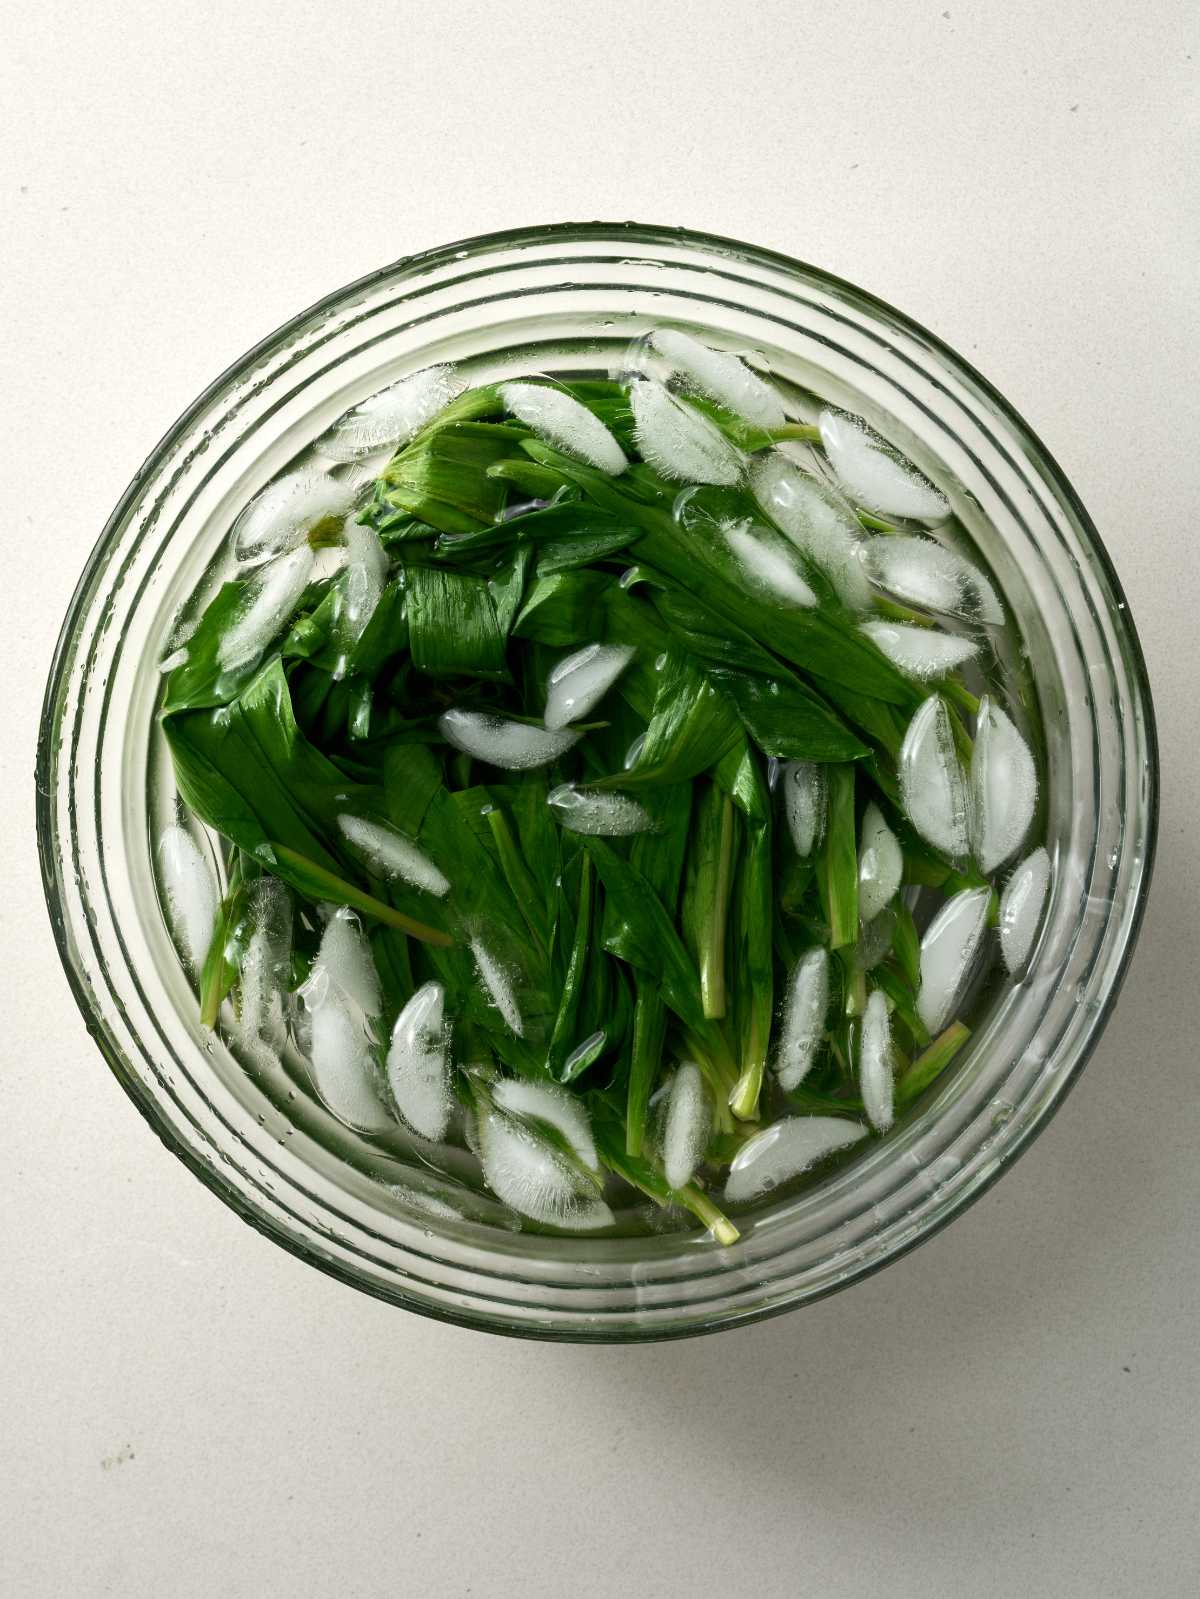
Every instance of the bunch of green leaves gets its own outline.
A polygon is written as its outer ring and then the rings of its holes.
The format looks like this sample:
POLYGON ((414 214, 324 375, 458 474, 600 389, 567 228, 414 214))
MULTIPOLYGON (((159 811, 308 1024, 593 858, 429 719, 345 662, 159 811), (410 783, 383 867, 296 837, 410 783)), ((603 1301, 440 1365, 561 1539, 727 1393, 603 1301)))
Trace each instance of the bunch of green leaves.
MULTIPOLYGON (((934 1080, 966 1038, 959 1023, 931 1041, 917 1015, 918 939, 907 897, 900 895, 870 930, 859 923, 857 840, 866 804, 880 804, 904 845, 906 888, 949 890, 980 879, 965 863, 942 860, 908 830, 897 806, 896 750, 920 694, 861 632, 819 571, 764 527, 821 601, 809 609, 747 588, 717 525, 762 517, 744 490, 676 489, 637 460, 617 479, 581 464, 506 415, 497 390, 467 392, 396 454, 376 482, 359 519, 378 532, 390 562, 381 600, 349 648, 338 629, 344 574, 315 580, 260 656, 230 673, 219 668, 220 641, 242 608, 245 581, 225 582, 204 610, 184 662, 166 677, 160 716, 184 804, 227 842, 232 871, 199 990, 207 1024, 236 985, 247 942, 247 887, 258 873, 273 873, 294 893, 310 950, 322 904, 351 906, 369 928, 389 1022, 426 980, 444 984, 460 1097, 471 1103, 468 1066, 570 1087, 590 1109, 603 1163, 656 1203, 683 1205, 725 1237, 734 1232, 697 1181, 676 1195, 662 1177, 650 1104, 673 1061, 697 1062, 715 1105, 708 1169, 720 1168, 763 1120, 781 1112, 858 1113, 857 1028, 870 988, 883 989, 892 1012, 900 1104, 910 1103, 934 1080), (634 646, 635 655, 574 748, 537 772, 510 772, 476 762, 445 742, 438 717, 454 706, 540 723, 550 669, 567 654, 593 642, 634 646), (837 981, 826 1038, 802 1088, 782 1095, 770 1069, 781 1002, 796 962, 816 944, 834 952, 837 981), (381 873, 349 844, 338 818, 348 815, 391 827, 430 859, 451 885, 443 898, 381 873), (578 836, 563 829, 546 800, 558 784, 636 797, 650 825, 632 837, 578 836), (829 808, 820 846, 801 860, 783 822, 776 781, 781 761, 825 765, 829 808), (478 943, 512 975, 522 1025, 514 1029, 480 982, 478 943)), ((627 397, 618 384, 580 381, 571 389, 636 457, 627 397)), ((762 449, 773 439, 712 406, 700 406, 744 450, 762 449)))

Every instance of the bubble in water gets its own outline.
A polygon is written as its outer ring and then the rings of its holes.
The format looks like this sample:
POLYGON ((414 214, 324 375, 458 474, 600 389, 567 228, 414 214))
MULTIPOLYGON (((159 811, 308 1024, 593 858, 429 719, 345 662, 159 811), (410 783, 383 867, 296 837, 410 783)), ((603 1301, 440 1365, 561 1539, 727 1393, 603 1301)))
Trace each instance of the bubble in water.
POLYGON ((751 370, 738 356, 713 349, 678 329, 659 328, 650 335, 653 345, 691 387, 745 420, 765 429, 780 428, 786 420, 782 400, 773 386, 751 370))
POLYGON ((793 843, 799 857, 807 858, 821 841, 824 833, 827 805, 827 781, 824 767, 820 764, 800 761, 787 761, 782 768, 782 777, 785 815, 793 843))
POLYGON ((758 504, 804 556, 822 569, 845 604, 855 610, 865 610, 870 602, 869 586, 860 559, 861 527, 851 508, 839 496, 804 471, 777 449, 756 458, 751 467, 751 486, 758 504))
POLYGON ((740 453, 711 421, 672 395, 662 384, 651 378, 639 378, 628 386, 635 426, 635 437, 643 457, 662 477, 697 484, 732 486, 740 479, 744 465, 740 453))
POLYGON ((547 801, 562 826, 574 833, 596 836, 624 836, 645 831, 652 827, 652 819, 643 806, 629 796, 602 790, 581 790, 569 785, 560 785, 549 793, 547 801))
POLYGON ((932 695, 921 704, 906 731, 899 756, 898 769, 903 807, 914 828, 928 843, 952 856, 964 856, 968 847, 968 801, 966 783, 956 753, 948 709, 939 696, 932 695))
POLYGON ((498 1079, 490 1091, 495 1104, 512 1115, 544 1122, 561 1134, 583 1165, 598 1174, 601 1168, 588 1115, 583 1103, 572 1094, 557 1086, 516 1079, 498 1079))
POLYGON ((385 388, 344 414, 315 444, 318 454, 337 462, 351 462, 385 448, 393 449, 404 443, 443 410, 465 387, 464 379, 449 365, 435 365, 417 372, 385 388))
POLYGON ((610 475, 617 475, 624 471, 628 462, 616 439, 600 420, 580 402, 563 390, 547 384, 510 382, 500 385, 500 394, 508 410, 554 447, 610 475))
POLYGON ((435 1142, 445 1137, 453 1103, 450 1081, 448 1037, 444 1022, 444 990, 441 984, 433 980, 419 987, 396 1018, 386 1060, 386 1078, 395 1106, 403 1120, 420 1136, 435 1142))
POLYGON ((1009 717, 989 695, 980 701, 970 772, 971 824, 973 850, 983 872, 991 872, 1016 852, 1027 832, 1033 817, 1037 793, 1036 769, 1031 752, 1009 717))
POLYGON ((1006 885, 1000 901, 999 932, 1002 956, 1007 970, 1015 976, 1028 959, 1042 915, 1050 883, 1050 859, 1044 847, 1038 847, 1014 869, 1006 885))
POLYGON ((823 1038, 830 994, 829 953, 822 945, 809 950, 797 963, 790 979, 776 1051, 775 1068, 781 1086, 789 1092, 799 1086, 813 1064, 817 1049, 823 1038))
POLYGON ((853 499, 868 510, 879 514, 927 520, 941 519, 949 513, 948 501, 917 469, 898 455, 860 418, 826 408, 817 419, 823 448, 836 476, 853 499))
POLYGON ((306 467, 276 479, 265 487, 238 515, 231 530, 230 538, 236 560, 245 568, 259 565, 296 549, 314 525, 327 519, 345 517, 351 509, 355 485, 339 482, 317 467, 306 467))
POLYGON ((949 1023, 981 951, 986 933, 991 890, 984 887, 960 891, 942 906, 922 938, 920 953, 920 986, 917 1003, 918 1014, 930 1034, 937 1034, 949 1023))
POLYGON ((868 999, 861 1027, 859 1080, 861 1093, 868 1120, 877 1131, 884 1132, 893 1124, 894 1083, 891 1058, 891 1027, 886 998, 881 990, 874 990, 868 999))
POLYGON ((877 619, 862 623, 859 628, 902 673, 918 681, 925 681, 942 676, 962 665, 978 653, 978 645, 971 640, 923 627, 877 619))
POLYGON ((159 855, 164 887, 171 919, 193 966, 198 971, 202 966, 212 937, 217 907, 217 890, 210 870, 192 837, 179 825, 171 825, 164 830, 159 841, 159 855))
POLYGON ((797 569, 795 562, 785 551, 772 548, 763 537, 763 532, 753 532, 750 521, 726 525, 722 531, 748 582, 748 587, 764 592, 770 597, 808 608, 818 605, 818 597, 797 569))
POLYGON ((1004 619, 1003 608, 989 580, 970 563, 932 538, 915 535, 877 535, 864 542, 862 560, 871 582, 909 605, 968 620, 1000 625, 1004 619))
POLYGON ((592 643, 562 659, 550 672, 547 682, 547 698, 544 720, 546 728, 556 731, 585 716, 597 705, 627 667, 636 652, 632 646, 592 643))
POLYGON ((784 1118, 763 1130, 743 1145, 731 1164, 725 1188, 725 1199, 731 1203, 745 1202, 805 1172, 819 1160, 834 1152, 848 1147, 867 1136, 867 1129, 859 1122, 836 1117, 808 1116, 784 1118))
POLYGON ((876 803, 870 802, 864 812, 860 838, 859 863, 859 913, 863 923, 871 923, 890 902, 899 890, 903 871, 903 854, 899 843, 876 803))
POLYGON ((710 1093, 698 1066, 691 1062, 684 1062, 677 1069, 672 1078, 667 1098, 663 1127, 662 1148, 665 1175, 670 1186, 677 1191, 690 1181, 702 1159, 712 1126, 712 1105, 710 1093))
POLYGON ((440 897, 448 893, 450 882, 430 858, 408 839, 391 826, 370 821, 345 813, 337 817, 339 830, 364 858, 373 872, 378 876, 402 881, 440 897))
POLYGON ((439 719, 439 728, 448 743, 477 759, 507 770, 526 770, 546 765, 566 752, 581 735, 571 730, 552 730, 516 722, 488 713, 457 708, 444 713, 439 719))
POLYGON ((220 639, 217 651, 218 664, 224 671, 233 671, 251 665, 276 636, 290 617, 311 578, 314 558, 311 548, 303 546, 269 564, 251 579, 242 597, 237 614, 220 639))

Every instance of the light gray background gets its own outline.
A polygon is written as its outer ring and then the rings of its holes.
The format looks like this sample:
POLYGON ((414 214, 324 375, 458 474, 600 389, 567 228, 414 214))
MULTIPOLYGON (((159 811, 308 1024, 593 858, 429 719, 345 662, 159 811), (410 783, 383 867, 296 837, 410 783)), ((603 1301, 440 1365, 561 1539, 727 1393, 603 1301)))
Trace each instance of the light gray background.
POLYGON ((0 1175, 0 1593, 16 1596, 264 1596, 717 1594, 1182 1596, 1200 1590, 1197 1530, 1200 1157, 1196 674, 1198 439, 1196 11, 1193 2, 692 3, 69 4, 37 2, 7 8, 2 107, 3 660, 0 1175), (762 242, 849 276, 911 313, 979 365, 1039 431, 1088 504, 1118 565, 1146 646, 1166 753, 1159 869, 1145 934, 1117 1014, 1072 1099, 1033 1151, 967 1216, 899 1266, 805 1313, 690 1345, 601 1350, 516 1344, 435 1325, 370 1301, 306 1268, 244 1227, 156 1144, 89 1044, 53 952, 33 859, 33 751, 42 686, 59 620, 104 517, 162 430, 206 383, 257 338, 328 290, 408 251, 509 224, 592 217, 681 223, 762 242))

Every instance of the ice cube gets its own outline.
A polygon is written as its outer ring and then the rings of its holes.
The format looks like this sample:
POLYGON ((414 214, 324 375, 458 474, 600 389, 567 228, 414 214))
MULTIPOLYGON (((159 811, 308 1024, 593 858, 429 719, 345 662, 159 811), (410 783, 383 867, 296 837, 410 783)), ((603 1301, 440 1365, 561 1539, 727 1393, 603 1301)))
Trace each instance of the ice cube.
POLYGON ((372 529, 353 521, 347 521, 343 530, 343 541, 348 555, 344 571, 341 608, 338 619, 339 633, 344 644, 350 647, 361 638, 379 602, 387 579, 388 559, 377 533, 372 529))
POLYGON ((713 423, 670 393, 662 384, 651 378, 640 378, 629 384, 629 396, 635 424, 635 440, 645 461, 662 477, 691 483, 730 486, 738 482, 743 472, 743 457, 713 423))
POLYGON ((629 796, 602 790, 579 790, 570 785, 559 785, 548 794, 548 802, 561 825, 571 832, 596 836, 623 836, 645 831, 652 826, 651 817, 642 805, 629 796))
POLYGON ((785 420, 783 402, 774 387, 753 371, 737 355, 715 350, 677 329, 659 328, 651 336, 652 344, 692 388, 750 423, 767 430, 781 427, 785 420))
POLYGON ((218 664, 224 671, 234 671, 252 664, 275 638, 289 619, 311 578, 314 558, 312 549, 304 545, 266 566, 249 580, 234 619, 221 637, 217 651, 218 664))
POLYGON ((469 944, 479 976, 490 1004, 496 1008, 511 1031, 518 1036, 523 1036, 523 1024, 512 979, 505 968, 486 947, 478 937, 472 937, 469 944))
POLYGON ((691 1062, 684 1062, 677 1069, 671 1081, 666 1104, 662 1141, 664 1171, 668 1184, 676 1190, 684 1187, 692 1178, 704 1155, 712 1126, 712 1106, 710 1093, 698 1066, 691 1062))
POLYGON ((957 757, 949 711, 940 697, 934 694, 921 703, 905 734, 897 766, 904 810, 917 832, 936 848, 956 858, 966 854, 968 847, 968 800, 966 782, 957 757))
POLYGON ((836 1117, 804 1116, 783 1118, 755 1135, 741 1148, 731 1164, 724 1192, 729 1203, 746 1202, 800 1175, 821 1159, 866 1137, 868 1131, 860 1122, 836 1117))
POLYGON ((519 1079, 502 1078, 495 1081, 490 1090, 494 1103, 503 1110, 520 1119, 532 1119, 546 1123, 562 1136, 582 1164, 599 1175, 601 1169, 587 1111, 579 1099, 565 1090, 556 1086, 519 1079))
POLYGON ((378 1133, 395 1127, 395 1123, 379 1095, 374 1055, 369 1038, 340 991, 330 986, 309 1009, 311 1033, 310 1054, 310 1075, 318 1095, 335 1117, 353 1129, 378 1133))
POLYGON ((988 887, 960 891, 948 900, 933 919, 921 940, 920 961, 920 987, 917 1003, 918 1015, 931 1034, 938 1034, 953 1018, 985 940, 991 891, 988 887))
POLYGON ((490 713, 454 708, 439 717, 439 729, 450 744, 477 759, 507 770, 527 770, 545 765, 558 758, 574 745, 581 735, 571 730, 553 730, 512 721, 490 713))
POLYGON ((874 990, 868 999, 861 1025, 859 1074, 860 1090, 868 1120, 877 1131, 884 1132, 892 1125, 893 1117, 894 1084, 891 1057, 891 1033, 890 1018, 885 995, 881 990, 874 990))
POLYGON ((970 772, 972 850, 983 872, 989 873, 1015 853, 1028 832, 1033 817, 1037 794, 1036 770, 1031 751, 1009 717, 989 695, 980 701, 970 772))
POLYGON ((444 896, 451 886, 449 881, 428 856, 393 827, 343 813, 337 819, 340 830, 352 845, 360 852, 375 875, 401 881, 440 897, 444 896))
POLYGON ((827 804, 827 783, 825 769, 821 764, 792 760, 782 766, 782 777, 785 815, 796 853, 806 859, 821 841, 824 833, 827 804))
POLYGON ((820 413, 818 424, 825 453, 839 481, 856 503, 877 514, 925 520, 943 519, 949 512, 948 501, 916 468, 904 460, 860 419, 845 413, 826 409, 820 413))
POLYGON ((589 409, 567 392, 551 385, 523 382, 510 382, 500 385, 500 394, 507 409, 548 443, 566 454, 610 475, 621 474, 629 464, 613 434, 589 409))
POLYGON ((592 643, 565 657, 554 666, 547 679, 547 700, 544 718, 545 726, 552 731, 559 731, 588 714, 601 700, 629 664, 636 652, 632 646, 592 643))
POLYGON ((761 535, 751 531, 752 523, 746 521, 726 525, 722 530, 726 540, 746 575, 748 587, 765 592, 771 597, 804 607, 812 607, 818 604, 818 597, 796 568, 794 561, 781 551, 771 548, 761 535))
POLYGON ((287 1035, 287 997, 290 986, 293 924, 291 899, 285 886, 276 879, 265 875, 255 882, 249 896, 252 931, 240 971, 241 1008, 238 1027, 244 1045, 264 1045, 276 1058, 283 1051, 287 1035))
POLYGON ((369 943, 355 914, 346 907, 338 907, 326 922, 317 955, 308 978, 300 991, 310 1011, 330 992, 349 1002, 365 1019, 372 1020, 380 1015, 382 1008, 380 985, 369 943))
POLYGON ((998 625, 1004 622, 1003 608, 990 581, 973 565, 932 538, 915 535, 877 535, 864 542, 863 563, 872 582, 906 604, 964 619, 998 625))
POLYGON ((860 624, 860 629, 902 673, 920 682, 943 676, 962 665, 977 653, 978 645, 971 640, 923 627, 876 619, 860 624))
POLYGON ((811 1068, 824 1034, 830 994, 829 953, 823 946, 816 946, 799 959, 793 971, 789 984, 775 1060, 775 1070, 781 1085, 787 1092, 797 1088, 811 1068))
POLYGON ((465 382, 451 365, 434 365, 419 371, 385 388, 345 413, 315 443, 316 451, 326 458, 338 462, 351 462, 385 448, 394 448, 406 442, 444 409, 465 388, 465 382))
POLYGON ((1045 848, 1039 846, 1014 869, 1001 897, 999 916, 999 933, 1002 956, 1007 970, 1015 976, 1028 959, 1041 919, 1050 883, 1050 858, 1045 848))
POLYGON ((759 506, 805 556, 822 569, 845 604, 853 610, 865 610, 870 602, 870 589, 860 560, 861 526, 851 508, 839 496, 805 472, 779 450, 773 450, 756 458, 751 468, 751 486, 759 506))
POLYGON ((343 518, 350 512, 355 490, 354 485, 337 481, 319 468, 307 467, 284 475, 270 483, 243 509, 233 523, 230 538, 236 560, 244 567, 257 566, 295 549, 314 525, 328 518, 343 518))
POLYGON ((453 1104, 450 1081, 448 1041, 444 1024, 444 990, 440 982, 428 981, 418 988, 396 1018, 386 1060, 386 1078, 393 1102, 402 1119, 421 1137, 437 1142, 445 1136, 453 1104))
POLYGON ((170 919, 196 972, 202 968, 213 934, 218 900, 216 887, 209 867, 191 836, 181 826, 173 825, 165 829, 159 841, 159 857, 170 919))
POLYGON ((530 1130, 528 1126, 499 1110, 483 1109, 478 1120, 480 1155, 484 1178, 495 1195, 515 1211, 537 1222, 569 1230, 589 1230, 613 1225, 614 1218, 592 1181, 558 1150, 530 1130))
POLYGON ((870 923, 890 902, 900 888, 903 869, 902 848, 877 805, 872 802, 867 805, 862 821, 859 858, 859 912, 863 923, 870 923))

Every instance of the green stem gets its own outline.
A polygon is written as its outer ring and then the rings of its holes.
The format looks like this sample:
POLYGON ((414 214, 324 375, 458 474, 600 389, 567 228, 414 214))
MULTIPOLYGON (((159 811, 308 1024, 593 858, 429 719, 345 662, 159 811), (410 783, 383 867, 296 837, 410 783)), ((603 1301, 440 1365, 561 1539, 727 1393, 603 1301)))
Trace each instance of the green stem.
POLYGON ((548 944, 548 930, 537 914, 541 903, 541 895, 515 841, 506 814, 497 807, 486 812, 486 820, 497 848, 502 874, 531 934, 544 955, 548 944))
POLYGON ((960 1021, 954 1021, 913 1061, 897 1085, 896 1096, 898 1105, 906 1106, 918 1098, 946 1068, 970 1037, 970 1029, 960 1021))
POLYGON ((657 992, 638 979, 634 1010, 629 1083, 627 1093, 626 1128, 626 1151, 629 1156, 640 1156, 643 1150, 649 1099, 661 1067, 666 1028, 666 1010, 657 992))
POLYGON ((767 430, 771 439, 776 441, 787 440, 798 440, 811 443, 820 443, 820 430, 816 425, 799 423, 786 423, 779 427, 767 430))
POLYGON ((710 900, 707 910, 705 935, 700 943, 700 981, 704 1014, 712 1020, 724 1017, 726 1009, 725 948, 732 873, 734 815, 731 797, 722 794, 715 858, 710 867, 713 874, 710 900))
POLYGON ((828 814, 826 835, 818 862, 818 877, 821 895, 830 930, 831 949, 838 950, 856 942, 858 934, 858 870, 855 807, 855 768, 847 763, 828 767, 828 814))
POLYGON ((447 933, 416 920, 359 889, 349 882, 290 848, 271 840, 269 846, 282 870, 277 874, 308 897, 354 908, 385 924, 399 929, 422 941, 445 947, 451 946, 453 941, 447 933))
MULTIPOLYGON (((950 676, 940 686, 940 692, 959 709, 963 711, 973 719, 977 716, 980 702, 957 677, 950 676)), ((967 752, 969 758, 969 743, 967 752)))

